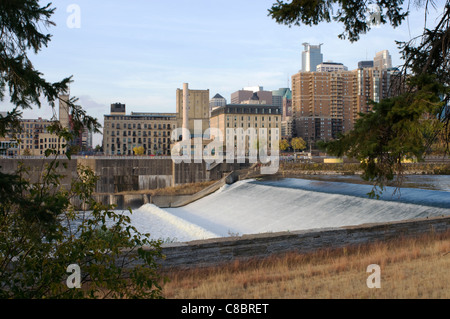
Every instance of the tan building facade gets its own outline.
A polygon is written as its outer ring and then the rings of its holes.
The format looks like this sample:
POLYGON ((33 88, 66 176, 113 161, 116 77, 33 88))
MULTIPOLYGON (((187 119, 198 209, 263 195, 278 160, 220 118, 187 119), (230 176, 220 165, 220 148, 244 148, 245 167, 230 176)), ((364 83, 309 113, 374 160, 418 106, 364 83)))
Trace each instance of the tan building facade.
POLYGON ((122 104, 123 108, 118 109, 116 103, 111 106, 111 114, 104 116, 103 147, 105 155, 135 155, 134 149, 140 147, 144 149, 143 155, 170 155, 171 143, 171 131, 177 127, 177 118, 175 113, 132 113, 128 116, 125 111, 125 105, 122 104))
MULTIPOLYGON (((209 89, 203 90, 198 90, 188 89, 187 92, 188 97, 188 101, 187 105, 188 109, 187 113, 188 117, 187 121, 188 127, 192 137, 194 136, 194 122, 200 120, 202 124, 202 132, 209 128, 210 108, 210 104, 209 89)), ((183 89, 177 89, 176 94, 176 121, 177 127, 181 128, 183 125, 183 89)))
POLYGON ((19 149, 19 155, 30 156, 44 156, 46 148, 56 150, 60 154, 65 154, 67 150, 67 141, 63 138, 60 139, 57 135, 47 132, 47 128, 54 122, 40 118, 39 118, 37 119, 24 119, 20 120, 21 132, 17 135, 19 143, 18 147, 19 149))
POLYGON ((292 104, 296 135, 301 137, 307 141, 328 140, 336 138, 338 134, 352 130, 355 122, 359 117, 359 113, 369 113, 372 109, 371 101, 378 102, 382 99, 390 96, 389 88, 392 75, 395 71, 388 69, 368 68, 362 68, 351 71, 316 72, 300 72, 292 76, 292 104))
MULTIPOLYGON (((238 146, 238 140, 235 134, 237 128, 242 128, 245 133, 247 129, 254 128, 258 133, 260 128, 265 128, 267 133, 267 144, 270 149, 272 147, 271 140, 273 140, 271 128, 277 128, 279 133, 276 138, 279 139, 281 128, 281 119, 282 115, 278 107, 267 105, 235 104, 228 104, 228 105, 214 109, 211 114, 210 124, 211 128, 218 128, 222 134, 224 144, 233 145, 236 149, 238 146), (232 133, 232 137, 227 134, 227 128, 228 132, 232 133), (235 139, 233 141, 229 139, 235 139)), ((244 144, 247 151, 251 147, 248 137, 244 144)))
MULTIPOLYGON (((58 120, 50 120, 39 118, 35 119, 20 119, 20 132, 16 133, 18 155, 27 156, 44 156, 47 149, 54 149, 59 155, 66 154, 68 147, 67 142, 64 138, 60 138, 55 134, 48 132, 48 127, 58 120)), ((67 102, 69 101, 69 95, 59 95, 59 120, 61 127, 69 129, 70 127, 70 108, 67 102)))

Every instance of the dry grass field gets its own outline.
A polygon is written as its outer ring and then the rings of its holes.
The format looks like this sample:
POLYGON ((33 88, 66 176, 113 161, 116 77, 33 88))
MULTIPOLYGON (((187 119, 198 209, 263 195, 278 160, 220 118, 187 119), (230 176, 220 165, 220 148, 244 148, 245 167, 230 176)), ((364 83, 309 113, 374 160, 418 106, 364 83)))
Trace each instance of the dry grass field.
POLYGON ((162 188, 145 190, 133 191, 120 192, 116 194, 149 194, 153 196, 160 195, 191 195, 196 193, 202 190, 216 182, 215 180, 211 181, 192 183, 188 183, 180 185, 162 188))
POLYGON ((319 299, 387 299, 450 299, 450 230, 443 234, 429 234, 417 238, 403 239, 381 243, 375 243, 357 247, 319 251, 307 254, 299 254, 293 253, 281 256, 276 256, 261 260, 252 260, 244 262, 236 262, 218 267, 172 271, 166 274, 170 281, 163 286, 164 297, 168 299, 300 299, 306 298, 319 299), (367 283, 368 278, 372 273, 367 271, 367 267, 372 264, 380 265, 380 288, 368 288, 367 283))

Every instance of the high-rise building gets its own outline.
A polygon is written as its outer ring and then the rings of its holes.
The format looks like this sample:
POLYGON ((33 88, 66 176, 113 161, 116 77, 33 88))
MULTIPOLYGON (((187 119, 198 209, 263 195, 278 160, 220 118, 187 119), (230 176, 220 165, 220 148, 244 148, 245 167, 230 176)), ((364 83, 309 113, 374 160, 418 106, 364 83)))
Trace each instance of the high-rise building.
POLYGON ((339 132, 346 132, 353 129, 355 121, 359 118, 359 114, 369 112, 373 109, 370 101, 378 102, 382 99, 391 96, 390 86, 395 70, 391 69, 362 68, 351 71, 313 72, 300 72, 292 76, 292 103, 294 122, 294 134, 301 137, 307 141, 326 140, 336 138, 339 132))
POLYGON ((353 72, 347 71, 340 71, 338 72, 299 72, 292 77, 292 100, 293 114, 295 121, 295 134, 306 141, 325 140, 329 140, 337 137, 337 134, 345 129, 344 112, 347 118, 352 118, 356 110, 356 95, 354 91, 354 76, 353 72))
POLYGON ((384 50, 377 53, 376 54, 373 61, 374 64, 374 68, 381 69, 379 70, 392 68, 392 64, 391 55, 390 55, 388 50, 384 50))
POLYGON ((316 71, 317 65, 321 64, 323 61, 323 55, 321 52, 321 46, 324 44, 315 45, 311 45, 308 43, 303 43, 304 49, 302 53, 302 67, 301 71, 306 72, 312 72, 316 71))

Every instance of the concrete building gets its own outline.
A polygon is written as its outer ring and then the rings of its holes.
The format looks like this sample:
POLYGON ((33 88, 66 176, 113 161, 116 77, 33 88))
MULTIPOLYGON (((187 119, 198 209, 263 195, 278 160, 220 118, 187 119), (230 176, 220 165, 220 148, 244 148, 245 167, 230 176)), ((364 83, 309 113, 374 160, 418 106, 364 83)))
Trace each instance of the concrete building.
POLYGON ((282 118, 283 122, 288 117, 292 116, 292 90, 289 88, 280 88, 280 89, 272 91, 272 105, 279 107, 281 110, 282 118))
POLYGON ((289 117, 285 117, 285 119, 281 121, 281 138, 289 140, 294 137, 295 133, 295 125, 294 118, 291 116, 287 116, 289 117))
POLYGON ((225 98, 219 94, 216 94, 210 101, 210 112, 215 108, 217 107, 224 106, 228 103, 227 102, 225 98))
POLYGON ((321 64, 323 61, 323 55, 321 52, 321 46, 324 44, 315 45, 311 45, 308 43, 303 43, 304 49, 302 53, 302 67, 301 71, 304 72, 315 72, 316 70, 317 65, 321 64))
POLYGON ((17 141, 9 138, 7 137, 0 137, 0 156, 16 156, 20 154, 19 145, 17 141))
POLYGON ((132 111, 130 115, 126 115, 125 104, 116 103, 111 105, 111 114, 104 116, 103 145, 105 155, 134 155, 133 148, 142 146, 144 149, 144 155, 170 155, 171 141, 171 133, 173 129, 177 127, 177 113, 136 113, 132 111))
POLYGON ((323 62, 317 65, 316 70, 318 72, 327 72, 344 71, 348 71, 348 68, 341 63, 333 62, 327 61, 329 62, 323 62))
POLYGON ((373 61, 374 65, 374 68, 381 70, 385 69, 389 69, 392 68, 392 60, 388 50, 384 50, 377 53, 376 54, 373 61))
POLYGON ((266 91, 260 86, 256 87, 250 87, 244 88, 231 94, 231 104, 241 104, 245 103, 252 104, 261 104, 272 105, 272 91, 266 91))
POLYGON ((47 128, 56 121, 59 121, 62 127, 70 129, 70 109, 67 103, 69 100, 69 95, 59 95, 59 120, 55 119, 49 120, 39 117, 36 119, 20 119, 20 132, 11 132, 5 141, 10 141, 16 146, 16 150, 13 151, 14 155, 18 155, 41 156, 45 155, 45 150, 50 148, 56 150, 58 154, 65 154, 67 151, 67 142, 64 138, 60 138, 55 134, 48 132, 47 128), (17 145, 15 144, 17 140, 17 145))
POLYGON ((358 69, 367 68, 372 68, 374 67, 374 63, 373 60, 369 60, 367 61, 359 61, 358 64, 358 69))
POLYGON ((80 134, 80 136, 75 140, 75 144, 79 146, 80 147, 80 151, 91 150, 92 150, 93 146, 93 135, 91 131, 90 131, 86 128, 84 128, 80 134))
POLYGON ((119 115, 127 113, 126 112, 126 105, 121 103, 114 103, 112 104, 111 105, 111 109, 110 114, 113 115, 119 114, 119 115))
POLYGON ((69 94, 64 94, 59 96, 59 121, 62 127, 66 128, 70 128, 70 108, 68 103, 70 98, 69 94))
POLYGON ((390 86, 395 70, 391 69, 382 69, 365 67, 350 71, 308 72, 300 72, 292 76, 292 103, 294 122, 294 134, 302 138, 306 141, 328 140, 336 138, 339 133, 353 129, 355 121, 359 118, 359 114, 369 112, 373 109, 370 101, 378 102, 382 99, 391 96, 390 86))
POLYGON ((250 98, 250 99, 242 101, 241 104, 248 104, 257 105, 255 104, 264 105, 271 104, 270 102, 269 104, 267 100, 263 100, 258 96, 257 92, 253 92, 253 94, 250 98))
MULTIPOLYGON (((235 129, 240 128, 244 129, 244 133, 248 128, 254 128, 258 131, 259 128, 268 128, 267 132, 270 140, 271 128, 276 128, 281 129, 281 114, 279 108, 272 105, 250 104, 229 104, 225 106, 217 108, 212 112, 210 122, 211 128, 218 128, 222 133, 224 139, 224 143, 228 141, 231 137, 227 134, 227 129, 235 129)), ((247 139, 245 143, 246 150, 249 150, 249 140, 247 139)), ((234 147, 237 148, 237 137, 235 137, 234 143, 234 147)), ((267 147, 271 147, 270 142, 267 147)))
POLYGON ((66 141, 64 138, 59 139, 57 135, 48 132, 47 129, 53 122, 53 121, 40 118, 36 119, 22 119, 20 122, 21 131, 17 135, 19 142, 19 155, 40 156, 45 155, 45 150, 49 148, 57 150, 58 154, 65 154, 67 150, 66 141))
POLYGON ((203 90, 195 90, 189 89, 188 84, 184 82, 183 89, 177 89, 176 94, 176 113, 177 127, 183 127, 183 122, 185 122, 185 126, 190 130, 191 137, 194 137, 194 121, 200 120, 202 124, 202 132, 209 128, 210 106, 209 89, 203 90))
MULTIPOLYGON (((20 149, 19 151, 19 146, 17 140, 13 138, 14 137, 8 135, 4 137, 0 137, 0 156, 14 156, 19 155, 20 149)), ((0 112, 0 118, 5 117, 7 116, 7 112, 0 112)))
POLYGON ((337 137, 338 133, 344 131, 343 123, 344 113, 353 113, 355 111, 356 103, 353 90, 353 73, 348 71, 342 71, 340 72, 300 72, 292 77, 292 92, 293 114, 295 121, 295 135, 302 138, 306 141, 329 140, 337 137))

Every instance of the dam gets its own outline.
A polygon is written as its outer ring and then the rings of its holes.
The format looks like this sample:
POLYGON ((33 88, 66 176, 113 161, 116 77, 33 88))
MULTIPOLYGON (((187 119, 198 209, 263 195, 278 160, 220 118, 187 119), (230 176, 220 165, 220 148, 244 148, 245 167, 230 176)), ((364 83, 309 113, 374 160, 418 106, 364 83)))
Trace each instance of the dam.
POLYGON ((242 180, 230 185, 225 185, 214 193, 182 207, 163 209, 151 204, 146 204, 134 210, 130 218, 139 231, 150 234, 153 238, 173 242, 178 242, 244 235, 353 226, 371 223, 384 223, 415 219, 450 216, 450 176, 436 176, 434 180, 439 182, 440 188, 434 189, 412 188, 401 188, 401 194, 395 193, 393 188, 387 188, 380 199, 371 199, 367 195, 372 186, 350 183, 286 178, 274 181, 254 180, 242 180))

